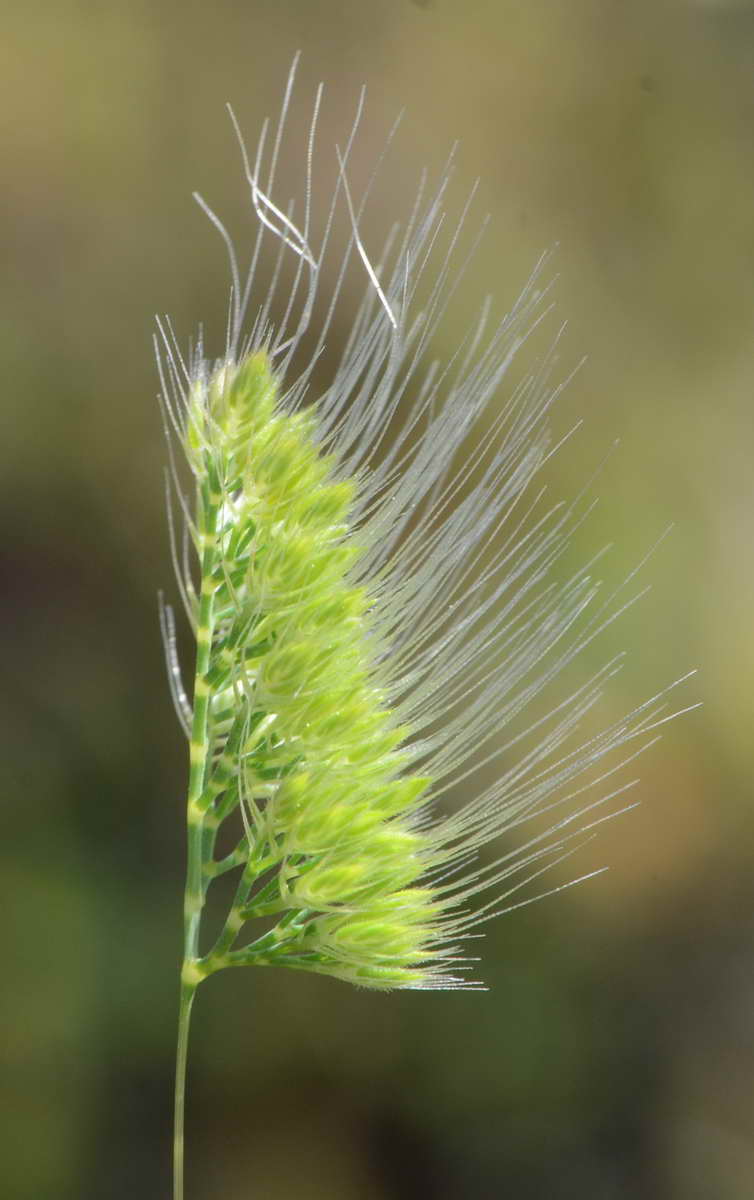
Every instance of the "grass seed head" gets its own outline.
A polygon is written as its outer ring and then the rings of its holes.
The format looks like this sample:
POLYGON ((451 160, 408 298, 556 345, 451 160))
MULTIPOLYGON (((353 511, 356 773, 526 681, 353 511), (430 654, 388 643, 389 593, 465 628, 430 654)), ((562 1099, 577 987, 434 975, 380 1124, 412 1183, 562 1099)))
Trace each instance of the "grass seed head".
MULTIPOLYGON (((477 924, 519 903, 519 890, 599 818, 592 810, 625 790, 604 782, 647 743, 663 709, 655 699, 580 742, 577 731, 617 664, 611 663, 543 711, 543 700, 564 670, 626 603, 618 593, 601 603, 589 570, 560 570, 572 531, 583 517, 582 504, 543 506, 540 477, 553 446, 547 420, 554 397, 549 356, 513 388, 506 383, 510 363, 541 314, 542 292, 534 275, 510 313, 495 323, 486 304, 457 353, 438 365, 427 354, 452 287, 452 261, 459 235, 435 261, 447 180, 432 194, 423 186, 401 233, 391 235, 377 270, 366 253, 347 176, 353 134, 338 157, 335 191, 318 248, 313 243, 311 164, 320 99, 309 134, 303 225, 271 198, 277 149, 262 188, 263 137, 254 167, 241 147, 260 234, 245 283, 229 236, 202 200, 229 248, 233 286, 226 352, 218 363, 206 358, 201 344, 186 364, 163 329, 161 364, 166 425, 175 430, 193 477, 194 504, 178 495, 199 564, 199 582, 176 549, 179 583, 198 641, 193 710, 178 692, 177 704, 191 741, 188 956, 201 976, 226 965, 261 964, 311 970, 372 988, 464 986, 463 942, 477 924), (350 335, 328 384, 315 386, 315 369, 331 327, 350 260, 366 269, 364 298, 350 313, 350 335), (238 888, 222 934, 205 954, 198 949, 198 920, 212 879, 235 869, 238 888), (273 320, 278 272, 266 294, 254 273, 265 236, 297 265, 282 320, 273 320), (317 332, 316 318, 336 216, 349 221, 351 238, 317 332), (484 847, 545 814, 545 826, 490 860, 484 847), (218 859, 215 840, 219 829, 235 829, 235 850, 218 859), (450 789, 466 801, 449 815, 437 800, 450 789)), ((282 137, 290 88, 275 143, 282 137)))

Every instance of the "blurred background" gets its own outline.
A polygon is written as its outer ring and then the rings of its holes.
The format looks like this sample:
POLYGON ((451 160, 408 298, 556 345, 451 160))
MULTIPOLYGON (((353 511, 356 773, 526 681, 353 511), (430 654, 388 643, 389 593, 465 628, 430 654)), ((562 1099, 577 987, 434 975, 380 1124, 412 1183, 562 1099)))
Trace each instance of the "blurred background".
POLYGON ((605 722, 696 666, 676 703, 705 702, 671 726, 642 763, 641 807, 614 823, 552 882, 606 863, 609 873, 498 921, 483 946, 487 994, 365 995, 328 979, 261 971, 220 974, 198 994, 189 1083, 188 1199, 457 1200, 461 1197, 740 1200, 754 1195, 754 811, 752 803, 754 252, 754 4, 607 0, 415 0, 217 0, 211 5, 190 0, 34 0, 5 11, 0 52, 3 273, 0 287, 3 388, 0 487, 2 494, 2 919, 0 1192, 14 1200, 169 1197, 173 1055, 183 886, 185 753, 165 682, 157 619, 157 588, 174 596, 163 507, 163 447, 150 342, 154 313, 170 312, 183 345, 201 321, 219 354, 228 280, 221 242, 189 197, 199 189, 244 242, 254 229, 224 102, 231 99, 252 144, 264 116, 276 114, 293 52, 304 51, 293 108, 295 156, 283 157, 278 202, 300 192, 300 129, 319 79, 327 82, 317 153, 330 172, 365 82, 368 106, 352 170, 362 186, 399 110, 407 111, 364 224, 365 239, 408 211, 423 164, 437 177, 452 144, 459 142, 453 198, 481 178, 470 225, 493 218, 437 351, 449 354, 485 293, 506 310, 542 251, 558 247, 545 272, 557 276, 548 340, 567 317, 556 374, 565 377, 587 355, 554 416, 561 433, 581 416, 585 427, 551 463, 551 494, 572 496, 621 437, 594 487, 600 506, 578 535, 573 562, 614 541, 604 572, 616 585, 671 523, 676 527, 641 574, 652 592, 582 656, 576 680, 625 647, 630 660, 599 711, 605 722))

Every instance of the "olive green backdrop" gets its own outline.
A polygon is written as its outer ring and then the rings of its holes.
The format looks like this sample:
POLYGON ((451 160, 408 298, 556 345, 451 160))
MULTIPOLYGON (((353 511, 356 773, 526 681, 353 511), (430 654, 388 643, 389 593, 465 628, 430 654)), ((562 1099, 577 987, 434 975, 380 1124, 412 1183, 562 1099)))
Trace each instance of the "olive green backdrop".
MULTIPOLYGON (((465 1198, 744 1200, 754 1194, 754 808, 752 804, 754 259, 754 4, 736 3, 467 0, 122 1, 31 0, 4 13, 0 74, 2 436, 0 440, 2 661, 2 915, 0 1193, 16 1200, 168 1198, 172 1068, 182 898, 184 747, 169 703, 157 627, 157 587, 173 591, 163 510, 163 446, 150 341, 154 312, 170 312, 184 342, 202 320, 219 351, 227 282, 221 243, 189 197, 197 188, 242 231, 253 226, 223 102, 232 100, 251 141, 265 115, 276 112, 293 52, 304 51, 294 113, 305 113, 319 78, 327 83, 318 153, 329 170, 364 81, 369 95, 354 168, 362 183, 399 110, 407 110, 364 233, 407 211, 422 163, 436 173, 458 140, 455 198, 479 175, 476 220, 493 219, 443 338, 449 352, 463 327, 464 307, 492 291, 501 309, 512 302, 539 253, 555 246, 552 333, 568 317, 557 370, 564 377, 586 355, 555 416, 561 432, 581 415, 586 426, 551 465, 552 495, 573 494, 622 438, 593 487, 601 503, 573 549, 574 563, 614 540, 604 571, 617 583, 672 522, 676 527, 642 573, 653 591, 583 657, 575 678, 625 647, 630 661, 600 709, 605 721, 688 670, 701 669, 677 700, 705 705, 670 727, 642 764, 641 807, 613 824, 552 882, 608 862, 609 874, 499 921, 482 947, 488 994, 370 996, 325 979, 260 971, 216 977, 199 994, 190 1066, 188 1200, 459 1200, 465 1198)), ((285 162, 281 187, 295 189, 295 162, 285 162)))

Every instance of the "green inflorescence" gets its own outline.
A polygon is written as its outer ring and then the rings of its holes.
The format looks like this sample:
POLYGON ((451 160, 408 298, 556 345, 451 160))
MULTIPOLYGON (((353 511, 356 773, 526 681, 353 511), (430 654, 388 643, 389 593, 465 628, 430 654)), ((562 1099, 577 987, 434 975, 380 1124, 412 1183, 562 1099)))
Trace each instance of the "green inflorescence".
POLYGON ((426 873, 434 863, 432 839, 416 822, 431 780, 411 772, 412 753, 381 683, 379 633, 371 616, 376 597, 354 580, 355 568, 367 549, 352 514, 359 482, 337 477, 336 462, 317 447, 317 412, 284 408, 266 353, 261 350, 193 385, 184 439, 197 484, 196 546, 203 569, 197 605, 198 658, 191 747, 192 781, 189 803, 189 855, 201 859, 201 870, 189 868, 186 922, 195 926, 211 879, 235 867, 241 875, 226 926, 211 952, 198 955, 198 933, 187 941, 187 982, 232 964, 282 965, 324 973, 374 988, 420 986, 444 953, 436 945, 443 906, 439 891, 426 883, 426 873), (239 845, 223 859, 214 858, 219 825, 240 810, 239 845))

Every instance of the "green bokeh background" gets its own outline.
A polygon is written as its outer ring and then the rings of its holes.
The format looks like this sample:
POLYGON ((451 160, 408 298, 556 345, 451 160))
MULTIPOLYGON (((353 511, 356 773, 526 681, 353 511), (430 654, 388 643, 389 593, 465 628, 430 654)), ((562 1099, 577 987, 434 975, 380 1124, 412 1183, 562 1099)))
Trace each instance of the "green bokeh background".
MULTIPOLYGON (((298 93, 303 114, 320 77, 327 85, 319 145, 325 158, 348 126, 362 81, 369 91, 357 158, 362 182, 400 108, 407 112, 364 236, 406 210, 422 163, 437 173, 456 140, 458 192, 479 175, 476 213, 493 219, 443 343, 452 351, 468 303, 489 292, 509 306, 540 253, 557 243, 554 329, 568 316, 558 370, 565 375, 588 354, 558 408, 559 429, 583 415, 585 428, 552 464, 552 493, 571 495, 622 438, 595 485, 600 507, 578 536, 574 561, 615 540, 605 571, 617 583, 672 521, 676 527, 643 574, 653 591, 583 657, 577 678, 624 646, 631 658, 601 708, 605 720, 696 665, 701 673, 678 699, 705 705, 670 728, 642 765, 641 807, 612 825, 556 879, 609 862, 609 874, 499 921, 483 945, 486 994, 368 996, 328 980, 261 971, 218 976, 200 992, 191 1054, 188 1200, 395 1200, 517 1197, 670 1200, 746 1200, 754 1194, 754 809, 752 805, 754 253, 754 5, 747 3, 469 0, 118 2, 32 0, 5 12, 0 57, 3 262, 0 325, 4 382, 0 444, 3 770, 0 1193, 16 1200, 168 1198, 172 1071, 183 866, 184 751, 165 686, 156 615, 156 588, 172 589, 162 497, 163 446, 150 344, 153 312, 170 312, 184 340, 201 320, 216 334, 224 317, 225 266, 219 241, 189 198, 196 187, 240 229, 252 227, 223 102, 231 99, 250 138, 278 103, 293 52, 304 50, 298 93)), ((296 188, 293 160, 281 176, 296 188)))

